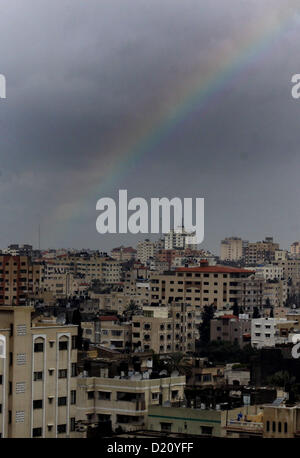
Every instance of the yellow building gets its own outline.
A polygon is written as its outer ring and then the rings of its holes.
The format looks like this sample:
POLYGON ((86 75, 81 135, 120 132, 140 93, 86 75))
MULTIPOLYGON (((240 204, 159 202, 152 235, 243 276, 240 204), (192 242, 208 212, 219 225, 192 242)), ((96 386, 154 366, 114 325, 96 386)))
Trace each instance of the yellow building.
POLYGON ((77 352, 75 342, 78 327, 73 325, 62 326, 49 322, 31 322, 32 308, 19 306, 11 307, 1 306, 0 311, 0 355, 0 406, 0 427, 1 437, 12 438, 49 437, 75 437, 76 405, 76 374, 77 352))

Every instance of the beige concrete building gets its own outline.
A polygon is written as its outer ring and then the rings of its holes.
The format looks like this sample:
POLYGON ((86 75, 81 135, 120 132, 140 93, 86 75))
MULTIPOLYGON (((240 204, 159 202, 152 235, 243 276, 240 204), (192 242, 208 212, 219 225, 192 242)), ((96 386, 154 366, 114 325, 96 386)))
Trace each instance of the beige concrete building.
POLYGON ((84 422, 92 423, 106 421, 111 421, 113 431, 119 426, 125 431, 132 431, 140 429, 145 429, 149 406, 162 404, 173 401, 183 400, 185 383, 185 376, 172 377, 153 379, 143 379, 141 374, 134 374, 129 377, 117 377, 113 378, 101 377, 88 377, 82 376, 78 377, 77 393, 78 393, 77 399, 78 419, 84 422))
POLYGON ((22 256, 0 255, 0 305, 25 305, 28 297, 33 297, 38 295, 40 290, 40 286, 43 276, 43 266, 38 263, 33 263, 28 256, 22 256))
POLYGON ((300 255, 300 243, 299 241, 295 241, 297 242, 292 243, 290 249, 290 253, 295 256, 300 255))
POLYGON ((300 406, 288 407, 284 405, 278 406, 269 405, 265 405, 263 411, 263 438, 291 438, 300 437, 300 406))
POLYGON ((228 304, 232 305, 239 302, 241 295, 241 282, 253 274, 253 271, 220 265, 210 266, 207 261, 202 261, 199 267, 183 268, 179 268, 174 271, 167 272, 163 275, 151 274, 150 280, 151 292, 151 304, 156 305, 167 305, 172 302, 178 302, 190 304, 195 308, 196 315, 199 316, 203 306, 212 304, 221 309, 228 304))
MULTIPOLYGON (((94 280, 98 280, 104 283, 112 284, 121 282, 122 272, 122 263, 118 260, 113 259, 105 255, 97 255, 81 256, 69 254, 65 255, 59 256, 54 259, 47 260, 47 263, 58 272, 60 268, 72 273, 76 276, 81 276, 86 282, 90 283, 94 280)), ((47 268, 50 273, 50 267, 47 267, 47 268)))
POLYGON ((77 333, 77 325, 60 326, 52 323, 31 322, 31 314, 33 310, 31 307, 11 307, 1 306, 0 311, 0 340, 2 344, 2 350, 0 358, 0 406, 0 427, 1 437, 16 438, 45 437, 53 438, 58 437, 75 437, 76 405, 76 375, 77 351, 75 347, 75 341, 77 333))
POLYGON ((117 316, 102 316, 90 322, 82 322, 81 324, 83 331, 83 338, 93 343, 99 344, 105 347, 113 349, 123 350, 131 348, 131 323, 124 322, 120 322, 117 316))
POLYGON ((229 237, 221 241, 220 254, 220 259, 223 261, 237 261, 241 259, 243 255, 243 242, 241 238, 235 237, 229 237))
POLYGON ((244 248, 243 256, 246 264, 252 265, 257 264, 261 262, 271 262, 275 260, 275 251, 279 250, 279 244, 274 242, 272 237, 266 237, 265 240, 256 242, 249 242, 244 248))
POLYGON ((111 250, 111 257, 116 260, 119 261, 125 262, 128 261, 135 259, 137 252, 134 248, 121 246, 122 247, 118 247, 111 250))
POLYGON ((151 241, 147 239, 146 240, 138 242, 137 247, 137 259, 142 263, 146 265, 146 264, 149 259, 154 257, 156 250, 156 243, 151 241))
MULTIPOLYGON (((244 422, 236 420, 238 416, 241 412, 243 417, 247 414, 256 414, 261 410, 256 406, 252 406, 242 407, 226 411, 224 410, 213 410, 197 409, 181 407, 152 406, 149 408, 148 421, 148 430, 160 432, 185 434, 188 436, 223 437, 229 436, 234 437, 240 437, 239 431, 234 434, 234 429, 232 428, 236 423, 239 428, 244 422)), ((249 421, 247 427, 241 437, 251 437, 253 435, 262 435, 262 423, 253 422, 252 426, 249 421)))
POLYGON ((211 341, 224 341, 239 345, 241 348, 250 343, 251 341, 251 319, 249 319, 249 315, 239 315, 239 317, 232 315, 224 315, 210 321, 210 337, 211 341))
POLYGON ((195 312, 192 306, 181 304, 173 303, 168 307, 157 307, 147 306, 143 307, 143 315, 132 316, 132 345, 133 349, 149 350, 151 349, 156 353, 187 352, 193 352, 195 348, 196 329, 195 328, 195 312))

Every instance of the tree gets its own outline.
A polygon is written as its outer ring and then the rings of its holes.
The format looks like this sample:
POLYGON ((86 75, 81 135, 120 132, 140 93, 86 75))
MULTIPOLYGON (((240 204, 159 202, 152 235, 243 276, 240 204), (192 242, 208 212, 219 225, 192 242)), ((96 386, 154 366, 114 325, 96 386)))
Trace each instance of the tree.
POLYGON ((254 307, 253 311, 253 315, 252 318, 260 318, 260 315, 258 307, 254 307))
POLYGON ((271 376, 267 378, 267 383, 270 385, 277 387, 284 387, 288 384, 291 385, 295 382, 295 378, 294 376, 290 376, 289 372, 285 371, 278 371, 271 376))
POLYGON ((136 312, 140 310, 140 307, 138 305, 137 306, 133 300, 131 300, 127 307, 124 311, 123 313, 126 318, 127 319, 131 320, 133 315, 135 315, 136 312))
POLYGON ((200 335, 200 343, 201 345, 205 345, 210 342, 210 321, 213 319, 214 315, 214 306, 213 304, 209 306, 204 306, 204 308, 201 314, 202 321, 199 327, 200 335))
POLYGON ((239 311, 239 307, 237 303, 234 303, 233 308, 232 306, 232 311, 234 316, 238 316, 240 312, 239 311))
POLYGON ((165 367, 169 374, 176 370, 177 371, 182 375, 188 375, 191 371, 191 364, 189 364, 189 358, 187 358, 184 354, 180 352, 176 352, 176 353, 169 354, 167 359, 167 363, 165 367))

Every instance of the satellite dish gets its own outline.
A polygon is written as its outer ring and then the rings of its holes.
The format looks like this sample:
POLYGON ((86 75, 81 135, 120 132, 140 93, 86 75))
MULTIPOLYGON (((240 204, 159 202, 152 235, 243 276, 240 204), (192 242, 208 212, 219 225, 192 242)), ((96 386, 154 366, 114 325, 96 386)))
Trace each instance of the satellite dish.
POLYGON ((159 372, 159 376, 168 376, 168 372, 165 370, 161 370, 163 371, 159 372))
POLYGON ((175 370, 171 373, 171 377, 175 377, 179 376, 179 372, 176 370, 175 370))
POLYGON ((150 374, 148 372, 144 372, 143 375, 143 379, 149 379, 150 378, 150 374))
POLYGON ((137 373, 133 374, 130 378, 131 380, 135 380, 139 381, 137 380, 142 380, 142 374, 140 373, 137 373))

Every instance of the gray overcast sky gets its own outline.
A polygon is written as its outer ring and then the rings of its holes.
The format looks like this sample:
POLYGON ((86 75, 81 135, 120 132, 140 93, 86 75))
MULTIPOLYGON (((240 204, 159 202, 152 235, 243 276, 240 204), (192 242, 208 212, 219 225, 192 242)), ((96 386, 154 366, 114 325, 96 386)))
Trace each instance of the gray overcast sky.
POLYGON ((42 247, 85 247, 107 249, 120 244, 134 244, 145 236, 100 236, 96 231, 96 202, 101 197, 116 197, 118 189, 127 189, 130 197, 205 197, 205 248, 218 252, 219 240, 226 236, 237 235, 250 240, 259 240, 271 234, 285 247, 300 238, 299 189, 300 102, 291 98, 291 75, 300 72, 299 44, 300 40, 299 2, 294 0, 99 0, 2 0, 0 11, 0 70, 7 78, 7 100, 0 100, 0 209, 1 213, 0 248, 14 242, 37 244, 39 220, 42 228, 42 247), (162 135, 171 114, 177 119, 162 135), (199 89, 205 97, 198 96, 199 89))

